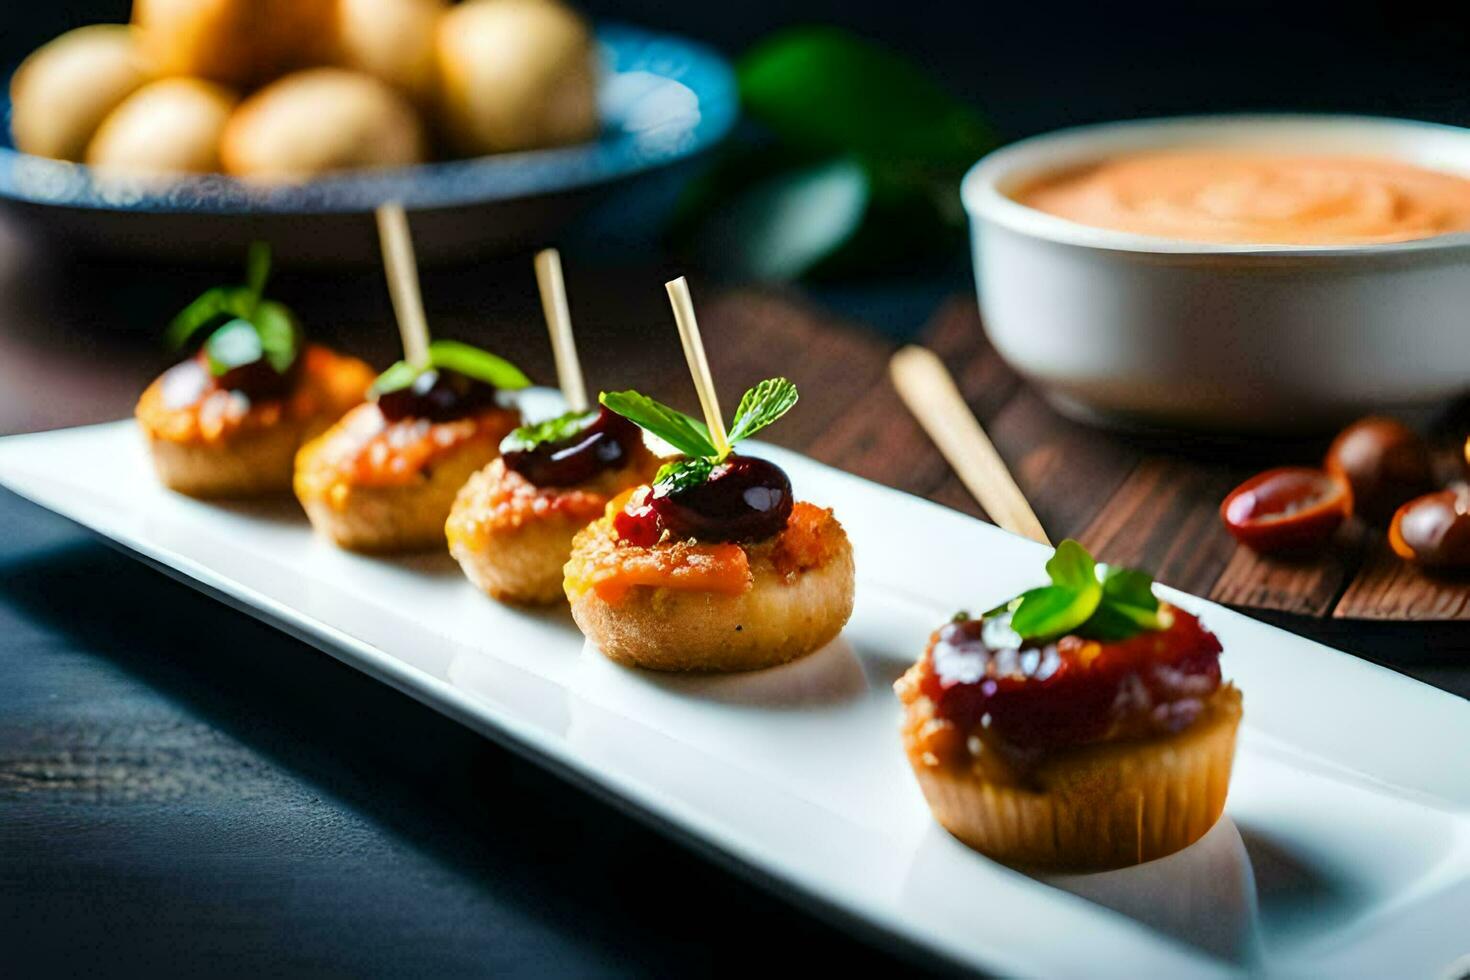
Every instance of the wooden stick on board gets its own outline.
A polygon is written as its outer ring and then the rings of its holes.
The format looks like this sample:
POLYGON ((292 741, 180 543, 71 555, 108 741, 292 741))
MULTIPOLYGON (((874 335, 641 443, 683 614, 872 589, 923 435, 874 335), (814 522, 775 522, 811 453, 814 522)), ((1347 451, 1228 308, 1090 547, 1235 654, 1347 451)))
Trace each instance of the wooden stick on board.
POLYGON ((896 353, 890 363, 890 375, 903 401, 995 524, 1017 534, 1050 546, 1051 541, 984 430, 969 409, 940 358, 931 351, 920 346, 907 346, 896 353))

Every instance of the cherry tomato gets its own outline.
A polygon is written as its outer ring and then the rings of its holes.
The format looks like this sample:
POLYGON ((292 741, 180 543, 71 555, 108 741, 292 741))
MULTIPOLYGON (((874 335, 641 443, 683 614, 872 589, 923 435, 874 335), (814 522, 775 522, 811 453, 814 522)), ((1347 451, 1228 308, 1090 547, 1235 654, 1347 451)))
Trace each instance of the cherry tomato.
POLYGON ((1431 459, 1427 444, 1416 432, 1394 419, 1382 417, 1368 417, 1354 423, 1342 431, 1333 441, 1325 459, 1325 469, 1346 478, 1351 485, 1356 509, 1362 515, 1376 522, 1386 522, 1403 503, 1432 489, 1433 479, 1431 459))
POLYGON ((1244 544, 1262 553, 1307 551, 1324 545, 1352 512, 1352 490, 1346 477, 1306 467, 1280 467, 1253 476, 1232 491, 1221 504, 1220 514, 1231 534, 1244 544))
POLYGON ((1441 570, 1470 570, 1470 488, 1462 486, 1420 496, 1400 507, 1393 517, 1388 536, 1389 543, 1394 552, 1404 559, 1426 567, 1441 570))

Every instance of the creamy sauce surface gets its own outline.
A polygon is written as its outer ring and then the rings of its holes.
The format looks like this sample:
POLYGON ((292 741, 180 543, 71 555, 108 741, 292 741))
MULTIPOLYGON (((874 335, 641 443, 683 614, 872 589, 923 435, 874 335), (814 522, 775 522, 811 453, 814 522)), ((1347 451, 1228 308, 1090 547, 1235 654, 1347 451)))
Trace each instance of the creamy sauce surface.
POLYGON ((1177 151, 1128 155, 1043 178, 1012 195, 1019 203, 1081 224, 1151 236, 1216 243, 1334 245, 1383 243, 1417 239, 1470 230, 1470 180, 1391 159, 1353 156, 1314 156, 1212 151, 1177 151))

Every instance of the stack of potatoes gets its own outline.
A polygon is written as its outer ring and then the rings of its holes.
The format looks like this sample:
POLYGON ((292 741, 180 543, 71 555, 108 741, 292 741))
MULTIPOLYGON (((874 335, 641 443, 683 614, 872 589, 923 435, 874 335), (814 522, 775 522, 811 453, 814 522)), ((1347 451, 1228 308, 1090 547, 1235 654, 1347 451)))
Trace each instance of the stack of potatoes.
POLYGON ((11 85, 15 146, 28 153, 136 174, 223 172, 263 180, 298 180, 346 169, 413 165, 438 156, 467 156, 561 145, 592 139, 597 130, 595 42, 586 22, 556 0, 471 0, 452 6, 445 0, 134 0, 131 25, 97 25, 73 30, 35 51, 16 72, 11 85))

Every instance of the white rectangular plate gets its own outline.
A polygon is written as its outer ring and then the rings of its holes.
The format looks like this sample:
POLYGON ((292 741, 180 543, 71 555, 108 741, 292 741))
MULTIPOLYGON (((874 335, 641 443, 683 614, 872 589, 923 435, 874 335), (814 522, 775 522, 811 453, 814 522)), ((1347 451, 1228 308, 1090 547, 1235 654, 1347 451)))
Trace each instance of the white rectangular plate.
POLYGON ((975 520, 769 446, 760 450, 786 468, 801 497, 834 507, 853 539, 858 567, 857 612, 840 640, 800 663, 755 674, 717 677, 666 677, 617 667, 588 648, 564 609, 537 614, 497 605, 474 590, 446 555, 388 561, 347 554, 313 537, 293 503, 208 505, 159 488, 131 422, 0 439, 0 482, 147 560, 489 735, 585 781, 792 892, 960 964, 1011 974, 1185 976, 1237 973, 1445 977, 1470 948, 1470 707, 1456 697, 1188 596, 1167 595, 1204 618, 1225 644, 1224 668, 1245 694, 1245 720, 1226 816, 1204 840, 1175 856, 1125 871, 1041 880, 1006 869, 967 850, 932 824, 896 735, 901 711, 890 685, 922 649, 929 632, 957 609, 983 607, 1036 582, 1046 550, 975 520))

